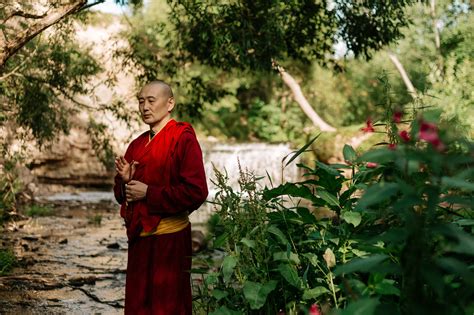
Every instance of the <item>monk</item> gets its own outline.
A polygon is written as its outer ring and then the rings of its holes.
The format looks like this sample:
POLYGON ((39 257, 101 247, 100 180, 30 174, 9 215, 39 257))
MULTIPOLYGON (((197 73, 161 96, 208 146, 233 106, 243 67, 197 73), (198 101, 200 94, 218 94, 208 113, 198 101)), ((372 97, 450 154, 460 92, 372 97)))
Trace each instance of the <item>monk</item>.
POLYGON ((205 201, 208 191, 201 150, 194 131, 190 124, 176 121, 170 117, 175 104, 173 93, 169 85, 162 81, 153 81, 143 87, 138 96, 139 110, 142 119, 150 128, 131 142, 124 156, 116 157, 115 164, 117 174, 115 178, 114 194, 121 207, 120 215, 124 218, 129 241, 125 299, 125 314, 151 314, 155 315, 192 314, 192 298, 190 280, 191 258, 191 227, 188 216, 205 201))

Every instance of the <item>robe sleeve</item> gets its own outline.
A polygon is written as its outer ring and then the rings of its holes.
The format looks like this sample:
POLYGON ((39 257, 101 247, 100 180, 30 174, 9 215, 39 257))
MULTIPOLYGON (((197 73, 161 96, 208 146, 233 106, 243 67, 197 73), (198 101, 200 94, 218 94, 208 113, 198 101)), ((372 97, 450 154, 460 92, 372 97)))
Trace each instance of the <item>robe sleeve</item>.
MULTIPOLYGON (((120 175, 117 173, 114 178, 114 187, 113 189, 115 198, 119 204, 122 204, 125 200, 125 183, 122 179, 120 175)), ((133 141, 128 147, 125 154, 125 159, 129 162, 129 164, 132 159, 132 151, 133 141)))
POLYGON ((194 134, 190 132, 184 132, 179 139, 175 153, 176 161, 178 164, 178 178, 177 183, 167 186, 149 185, 146 194, 146 200, 148 207, 149 214, 159 214, 163 213, 172 214, 187 211, 191 212, 199 208, 206 199, 208 194, 208 190, 204 168, 201 148, 194 134))

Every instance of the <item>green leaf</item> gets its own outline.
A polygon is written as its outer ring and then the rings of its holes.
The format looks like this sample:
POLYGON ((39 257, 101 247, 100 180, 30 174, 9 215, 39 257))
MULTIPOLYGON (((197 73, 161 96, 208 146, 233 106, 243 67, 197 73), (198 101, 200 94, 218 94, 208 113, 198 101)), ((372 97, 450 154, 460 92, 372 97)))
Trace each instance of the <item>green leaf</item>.
POLYGON ((469 182, 463 179, 451 177, 442 177, 442 178, 441 182, 443 186, 447 188, 457 188, 463 190, 470 191, 474 191, 474 183, 469 182))
POLYGON ((312 289, 306 290, 305 290, 303 294, 303 300, 315 299, 320 296, 327 293, 330 293, 330 291, 326 288, 322 286, 319 286, 312 289))
POLYGON ((218 301, 228 296, 230 294, 226 291, 223 291, 218 289, 214 289, 212 292, 212 296, 218 301))
POLYGON ((290 252, 289 257, 288 256, 287 252, 275 252, 273 255, 273 260, 276 261, 284 261, 290 263, 290 262, 294 263, 298 265, 300 264, 300 260, 297 254, 290 252))
POLYGON ((212 285, 218 282, 218 274, 216 273, 211 273, 206 276, 205 277, 205 281, 204 281, 206 285, 212 285))
POLYGON ((361 258, 355 258, 343 265, 337 267, 334 272, 335 275, 347 274, 355 272, 370 272, 376 266, 380 264, 389 258, 389 256, 382 254, 378 254, 374 255, 361 258))
POLYGON ((263 195, 264 199, 267 200, 286 195, 294 197, 298 197, 307 199, 312 201, 316 201, 316 198, 308 187, 303 185, 298 185, 291 183, 286 183, 284 184, 272 189, 268 189, 264 190, 263 195))
POLYGON ((398 183, 390 183, 382 182, 369 187, 366 191, 362 197, 358 202, 354 210, 363 210, 371 206, 379 203, 388 199, 394 195, 399 191, 398 183))
POLYGON ((297 210, 297 212, 301 217, 304 223, 307 224, 316 224, 317 222, 317 220, 315 216, 306 208, 299 207, 297 210))
POLYGON ((250 281, 246 281, 243 287, 243 292, 246 300, 249 302, 251 309, 256 310, 260 309, 265 304, 268 294, 273 291, 276 287, 277 281, 271 280, 263 285, 262 284, 250 281))
POLYGON ((233 310, 228 308, 225 305, 208 314, 211 315, 242 315, 242 312, 233 310))
POLYGON ((297 151, 296 152, 285 165, 285 167, 287 166, 293 161, 300 155, 304 152, 305 152, 307 148, 311 146, 311 144, 321 135, 319 134, 316 136, 307 143, 297 151))
POLYGON ((370 315, 375 314, 375 311, 379 303, 378 299, 372 298, 362 298, 358 300, 350 303, 341 313, 341 315, 370 315))
POLYGON ((474 274, 465 263, 455 258, 447 257, 436 258, 436 263, 442 268, 458 276, 466 283, 470 286, 474 288, 474 274))
POLYGON ((329 204, 329 205, 334 206, 340 207, 339 202, 339 201, 336 196, 333 195, 322 188, 318 188, 316 192, 320 197, 321 198, 329 204))
POLYGON ((301 288, 301 280, 298 275, 296 268, 288 264, 280 264, 278 267, 279 272, 288 283, 297 288, 301 288))
POLYGON ((267 230, 270 233, 276 236, 279 242, 284 245, 286 246, 288 243, 288 241, 286 237, 280 229, 274 225, 270 225, 267 230))
POLYGON ((333 176, 340 177, 342 176, 340 172, 338 170, 323 163, 318 161, 316 161, 316 165, 321 169, 325 171, 327 173, 333 176))
POLYGON ((451 239, 455 240, 456 244, 452 246, 447 248, 447 251, 459 253, 474 256, 474 236, 465 232, 460 228, 452 224, 445 224, 436 226, 433 230, 436 232, 444 235, 451 239))
POLYGON ((390 162, 394 160, 396 156, 394 151, 387 149, 383 148, 383 149, 372 150, 365 153, 360 157, 356 161, 363 162, 368 162, 385 163, 390 162))
POLYGON ((228 282, 232 275, 234 271, 234 269, 237 263, 237 258, 233 256, 229 255, 224 258, 222 265, 222 269, 224 280, 224 282, 228 282))
POLYGON ((244 237, 245 238, 242 238, 240 242, 244 244, 245 245, 250 248, 254 248, 255 246, 255 241, 244 237))
POLYGON ((311 264, 312 265, 315 267, 318 265, 318 258, 316 254, 312 253, 304 253, 303 256, 307 258, 311 264))
POLYGON ((213 245, 214 248, 219 248, 223 247, 227 240, 228 236, 228 234, 226 233, 220 235, 214 240, 213 245))
POLYGON ((356 159, 357 158, 355 150, 350 145, 346 144, 345 144, 343 148, 343 153, 344 159, 345 161, 354 162, 356 159))
POLYGON ((357 227, 361 222, 361 215, 359 212, 349 211, 345 211, 341 214, 341 218, 348 223, 354 225, 352 226, 357 227))
POLYGON ((383 281, 378 283, 374 286, 374 290, 377 294, 386 295, 394 295, 399 296, 400 294, 400 290, 394 285, 395 281, 394 280, 384 279, 383 281))

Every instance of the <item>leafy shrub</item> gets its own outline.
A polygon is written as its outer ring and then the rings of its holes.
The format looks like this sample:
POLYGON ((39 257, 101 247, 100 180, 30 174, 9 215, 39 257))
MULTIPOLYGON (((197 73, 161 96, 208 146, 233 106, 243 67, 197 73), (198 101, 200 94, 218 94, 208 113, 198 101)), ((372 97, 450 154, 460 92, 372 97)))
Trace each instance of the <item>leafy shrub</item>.
POLYGON ((329 165, 316 161, 313 166, 299 165, 305 172, 305 180, 297 183, 286 183, 274 188, 260 188, 256 175, 241 170, 238 191, 227 185, 227 176, 216 170, 216 184, 219 188, 215 202, 220 219, 213 229, 220 233, 214 234, 213 247, 226 252, 218 269, 211 269, 204 279, 201 301, 213 314, 275 314, 281 311, 292 315, 307 310, 311 304, 320 304, 324 310, 345 314, 461 314, 474 310, 473 235, 474 223, 473 204, 474 144, 462 139, 453 139, 436 125, 430 113, 415 118, 410 125, 401 122, 402 113, 393 113, 393 120, 386 125, 391 142, 359 155, 349 146, 345 146, 343 152, 346 163, 329 165))

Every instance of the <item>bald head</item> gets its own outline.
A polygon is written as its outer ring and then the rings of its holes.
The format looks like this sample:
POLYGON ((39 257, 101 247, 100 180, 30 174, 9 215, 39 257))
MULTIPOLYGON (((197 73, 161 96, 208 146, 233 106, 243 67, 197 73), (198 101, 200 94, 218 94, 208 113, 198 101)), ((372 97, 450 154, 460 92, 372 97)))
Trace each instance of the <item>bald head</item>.
POLYGON ((168 98, 172 98, 174 97, 173 92, 169 84, 161 80, 155 80, 148 83, 143 86, 142 91, 146 88, 150 88, 154 90, 157 89, 158 92, 168 98))

